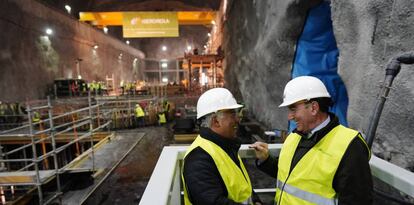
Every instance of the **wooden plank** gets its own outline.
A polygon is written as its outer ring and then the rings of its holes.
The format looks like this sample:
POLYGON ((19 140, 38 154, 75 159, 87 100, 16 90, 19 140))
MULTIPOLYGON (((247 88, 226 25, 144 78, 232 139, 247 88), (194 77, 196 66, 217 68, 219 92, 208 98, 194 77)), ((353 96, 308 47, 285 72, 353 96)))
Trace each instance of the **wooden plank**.
POLYGON ((199 135, 196 133, 192 133, 194 134, 175 134, 174 137, 175 142, 190 142, 195 140, 195 138, 199 135))
MULTIPOLYGON (((0 144, 26 144, 31 143, 31 141, 30 137, 25 137, 9 135, 2 135, 0 138, 0 144)), ((75 138, 74 134, 61 134, 56 136, 55 137, 56 143, 63 143, 71 141, 75 138)), ((94 142, 99 141, 111 134, 108 132, 98 132, 93 134, 93 140, 94 142)), ((88 138, 84 138, 86 139, 81 140, 81 142, 88 142, 91 140, 88 138)), ((81 132, 79 133, 78 134, 78 138, 79 137, 84 134, 85 134, 85 132, 81 132)), ((51 140, 46 140, 45 143, 51 143, 51 140)), ((35 139, 40 139, 40 137, 35 135, 35 139)))
MULTIPOLYGON (((0 172, 0 184, 3 185, 9 185, 14 184, 12 185, 25 184, 31 184, 35 185, 37 183, 36 176, 36 172, 34 171, 18 171, 20 172, 15 171, 17 172, 0 172)), ((54 176, 54 170, 40 170, 39 173, 40 181, 43 182, 54 176)))

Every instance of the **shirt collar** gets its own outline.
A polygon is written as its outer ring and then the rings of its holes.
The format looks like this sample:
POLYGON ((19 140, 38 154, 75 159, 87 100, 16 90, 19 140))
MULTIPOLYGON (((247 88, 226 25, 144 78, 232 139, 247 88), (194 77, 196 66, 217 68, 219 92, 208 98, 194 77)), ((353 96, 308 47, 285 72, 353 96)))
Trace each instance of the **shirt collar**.
POLYGON ((331 120, 329 114, 327 118, 328 119, 326 119, 320 124, 313 129, 312 128, 311 132, 307 134, 306 138, 308 139, 316 132, 327 126, 331 120))
POLYGON ((200 127, 200 133, 201 137, 210 141, 221 147, 222 149, 227 150, 232 150, 237 152, 239 149, 241 145, 241 142, 239 138, 231 139, 227 139, 221 136, 213 131, 209 128, 202 127, 201 129, 200 127))

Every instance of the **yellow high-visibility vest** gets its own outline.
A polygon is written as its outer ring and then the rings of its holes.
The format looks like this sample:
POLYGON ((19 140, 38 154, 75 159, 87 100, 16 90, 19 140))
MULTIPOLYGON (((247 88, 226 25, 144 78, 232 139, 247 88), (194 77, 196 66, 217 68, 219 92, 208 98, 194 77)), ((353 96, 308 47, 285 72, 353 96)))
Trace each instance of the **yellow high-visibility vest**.
POLYGON ((145 112, 143 110, 140 106, 137 106, 135 109, 135 113, 136 117, 141 117, 145 116, 145 112))
MULTIPOLYGON (((200 147, 208 153, 212 157, 223 180, 227 190, 228 194, 227 198, 239 203, 247 204, 251 204, 252 186, 247 172, 241 159, 238 154, 238 159, 240 164, 241 170, 237 165, 228 155, 223 149, 214 143, 199 136, 198 136, 187 151, 184 157, 184 164, 185 162, 185 158, 191 151, 197 147, 200 147)), ((185 205, 190 205, 191 203, 188 197, 187 189, 183 175, 182 174, 182 179, 184 186, 184 199, 185 205)))
POLYGON ((278 167, 277 183, 275 199, 277 204, 286 205, 309 205, 313 204, 324 205, 333 205, 337 204, 337 194, 332 186, 334 177, 343 156, 349 145, 356 137, 360 137, 368 148, 365 141, 357 131, 338 125, 333 129, 312 148, 304 155, 289 174, 292 160, 296 149, 300 141, 301 136, 295 133, 291 133, 287 138, 283 145, 279 158, 278 167))
POLYGON ((161 125, 162 124, 166 123, 166 118, 164 113, 158 113, 158 119, 159 117, 158 121, 161 125))
POLYGON ((40 114, 39 113, 35 111, 36 112, 33 112, 32 122, 35 123, 40 121, 40 114))
POLYGON ((5 104, 0 104, 0 115, 5 115, 5 114, 7 107, 5 104))

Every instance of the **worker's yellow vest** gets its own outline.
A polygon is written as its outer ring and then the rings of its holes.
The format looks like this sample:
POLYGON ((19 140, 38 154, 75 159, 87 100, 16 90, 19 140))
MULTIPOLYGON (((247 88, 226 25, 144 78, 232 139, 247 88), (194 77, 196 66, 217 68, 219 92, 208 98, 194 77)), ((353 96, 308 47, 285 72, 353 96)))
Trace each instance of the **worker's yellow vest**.
POLYGON ((289 174, 292 160, 296 149, 300 141, 301 136, 295 133, 290 134, 284 143, 279 157, 278 168, 277 184, 275 200, 277 204, 288 205, 308 205, 312 204, 325 205, 333 205, 337 204, 337 195, 332 186, 334 177, 340 162, 351 141, 357 136, 361 138, 366 145, 365 141, 357 131, 338 125, 333 129, 312 148, 304 155, 289 174))
POLYGON ((6 112, 7 106, 5 104, 1 104, 0 107, 0 115, 5 115, 5 110, 6 112))
POLYGON ((35 111, 36 112, 33 112, 32 122, 35 123, 39 122, 40 120, 40 114, 39 113, 35 111))
POLYGON ((161 124, 167 123, 166 122, 166 118, 164 113, 160 113, 158 114, 159 120, 157 121, 161 124))
MULTIPOLYGON (((238 154, 238 159, 240 164, 241 170, 224 150, 214 143, 199 136, 198 136, 189 148, 185 154, 184 159, 191 151, 197 147, 200 147, 208 153, 212 157, 223 180, 227 190, 228 194, 227 198, 239 203, 247 204, 251 203, 252 188, 250 180, 247 172, 241 159, 238 154)), ((184 199, 185 205, 190 205, 191 203, 189 199, 183 175, 182 174, 182 179, 184 186, 184 199)))
POLYGON ((135 108, 135 113, 136 117, 141 117, 145 116, 145 114, 143 110, 140 106, 139 106, 135 108))

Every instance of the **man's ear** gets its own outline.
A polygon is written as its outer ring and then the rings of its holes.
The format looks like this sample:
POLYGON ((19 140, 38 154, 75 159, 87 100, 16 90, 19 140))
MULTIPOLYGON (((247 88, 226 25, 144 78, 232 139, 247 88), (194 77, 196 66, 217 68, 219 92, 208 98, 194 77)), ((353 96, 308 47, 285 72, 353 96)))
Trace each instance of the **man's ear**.
POLYGON ((311 110, 313 115, 316 115, 319 111, 320 110, 319 103, 315 102, 317 101, 312 101, 311 105, 311 109, 313 110, 311 110))
POLYGON ((210 126, 215 127, 220 127, 220 121, 219 123, 218 119, 216 115, 212 117, 211 121, 212 125, 210 126))

